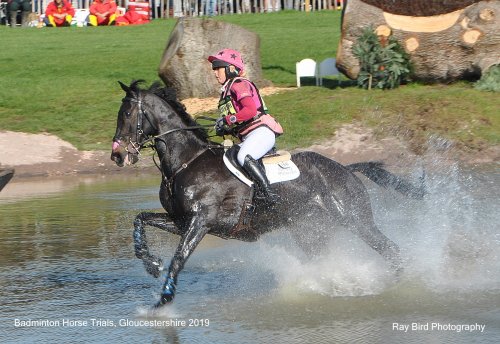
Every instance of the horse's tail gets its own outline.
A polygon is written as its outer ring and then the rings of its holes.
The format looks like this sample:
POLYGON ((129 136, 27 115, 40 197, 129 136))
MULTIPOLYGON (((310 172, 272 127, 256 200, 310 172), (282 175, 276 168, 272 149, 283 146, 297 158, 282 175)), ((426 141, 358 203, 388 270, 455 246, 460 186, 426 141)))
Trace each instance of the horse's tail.
POLYGON ((420 178, 420 185, 417 186, 408 181, 389 172, 383 168, 383 162, 362 162, 352 164, 345 166, 352 172, 359 172, 377 184, 386 188, 390 186, 399 192, 407 196, 417 199, 422 199, 426 192, 424 183, 425 175, 425 171, 420 178))

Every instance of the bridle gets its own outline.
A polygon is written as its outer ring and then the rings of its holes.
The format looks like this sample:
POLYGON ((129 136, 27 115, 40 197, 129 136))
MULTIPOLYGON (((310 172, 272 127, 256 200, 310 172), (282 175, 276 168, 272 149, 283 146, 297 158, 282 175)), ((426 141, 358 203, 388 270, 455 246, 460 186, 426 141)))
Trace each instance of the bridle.
POLYGON ((129 136, 129 143, 125 146, 125 150, 129 153, 134 154, 140 154, 140 150, 148 140, 148 136, 145 135, 143 129, 143 119, 146 118, 150 125, 154 128, 156 127, 152 122, 147 114, 144 110, 143 106, 143 102, 141 98, 135 98, 126 96, 122 99, 122 103, 127 102, 138 104, 139 110, 137 117, 136 132, 135 134, 136 138, 134 142, 129 136), (142 136, 146 136, 146 140, 142 142, 139 141, 142 136), (133 150, 132 152, 129 148, 129 146, 131 146, 133 150))
MULTIPOLYGON (((154 124, 143 107, 143 101, 141 97, 133 97, 127 96, 122 99, 122 103, 127 101, 138 105, 139 111, 137 115, 136 134, 136 138, 133 142, 130 136, 127 144, 125 145, 119 137, 114 137, 112 142, 116 142, 125 149, 128 154, 136 155, 140 155, 140 150, 148 144, 156 153, 156 147, 153 141, 160 140, 164 142, 162 137, 166 136, 172 133, 180 131, 202 129, 212 127, 213 124, 190 126, 170 129, 157 135, 146 135, 143 130, 143 122, 145 117, 151 127, 155 129, 154 132, 158 131, 154 124), (144 140, 140 141, 140 137, 144 137, 144 140)), ((188 167, 188 165, 196 159, 206 151, 213 148, 223 148, 223 146, 219 144, 215 145, 207 144, 207 146, 192 157, 188 161, 184 163, 174 172, 170 178, 166 178, 160 166, 156 161, 153 155, 153 161, 162 174, 164 180, 170 191, 171 189, 171 185, 175 176, 180 172, 188 167)), ((217 120, 210 117, 201 116, 197 118, 213 121, 217 120)))
MULTIPOLYGON (((129 141, 127 145, 122 145, 122 140, 118 137, 114 137, 113 141, 119 143, 127 152, 127 153, 139 155, 141 150, 146 144, 154 142, 157 139, 175 132, 187 130, 205 129, 212 126, 212 124, 204 125, 200 125, 176 128, 171 129, 157 135, 146 135, 143 130, 143 119, 145 118, 153 128, 157 131, 156 127, 144 109, 142 98, 138 97, 131 97, 127 96, 122 99, 122 103, 127 101, 138 105, 139 111, 137 115, 136 134, 135 133, 136 139, 134 142, 129 136, 129 141), (140 141, 141 137, 145 137, 144 141, 140 141)), ((203 119, 215 121, 215 118, 205 117, 201 117, 203 119)), ((149 146, 154 149, 155 149, 154 143, 149 146)))

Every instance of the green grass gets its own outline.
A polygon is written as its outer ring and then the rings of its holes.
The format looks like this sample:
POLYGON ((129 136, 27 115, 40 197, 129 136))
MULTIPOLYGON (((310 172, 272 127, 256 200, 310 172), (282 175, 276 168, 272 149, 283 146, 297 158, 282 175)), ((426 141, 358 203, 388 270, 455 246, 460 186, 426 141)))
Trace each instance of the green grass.
POLYGON ((480 149, 493 144, 500 144, 500 103, 495 94, 474 90, 471 83, 458 83, 454 85, 430 85, 410 84, 391 91, 376 90, 368 91, 353 87, 337 88, 333 89, 313 87, 305 87, 278 95, 266 97, 266 103, 270 109, 278 109, 276 116, 288 131, 279 140, 285 147, 304 147, 333 136, 340 125, 355 121, 374 128, 379 136, 395 135, 407 140, 414 152, 421 153, 426 149, 429 137, 435 135, 456 141, 459 146, 475 149, 480 149))
MULTIPOLYGON (((134 79, 144 79, 149 83, 158 79, 157 70, 171 31, 176 23, 174 19, 154 20, 150 25, 121 27, 38 29, 24 29, 14 30, 4 26, 0 27, 0 129, 35 133, 46 132, 54 134, 82 149, 108 149, 115 129, 116 115, 123 93, 116 81, 129 82, 134 79)), ((485 145, 499 144, 500 120, 500 102, 496 93, 475 90, 472 83, 461 82, 450 85, 432 85, 411 84, 391 91, 363 90, 349 85, 344 79, 340 88, 338 82, 329 80, 323 88, 309 86, 267 97, 265 102, 287 131, 279 140, 280 146, 290 148, 308 145, 331 137, 340 125, 356 121, 375 127, 380 135, 392 134, 403 135, 418 149, 431 134, 457 140, 471 148, 480 148, 485 145)), ((295 86, 295 63, 307 56, 318 61, 335 56, 340 33, 340 12, 334 11, 308 13, 291 11, 277 13, 221 16, 216 19, 240 25, 259 34, 261 41, 261 56, 264 78, 271 80, 277 86, 295 86)))
POLYGON ((162 21, 149 26, 92 28, 30 29, 15 30, 4 27, 0 28, 0 102, 1 129, 31 132, 49 132, 71 142, 80 148, 90 149, 103 148, 103 143, 108 143, 113 132, 122 93, 116 80, 130 81, 135 78, 157 80, 157 68, 170 32, 174 25, 174 21, 162 21))
POLYGON ((323 11, 312 13, 288 11, 258 15, 251 14, 243 15, 221 16, 222 20, 239 25, 257 33, 261 39, 261 60, 264 77, 276 84, 295 86, 296 82, 295 69, 295 63, 307 57, 320 61, 331 56, 335 57, 340 34, 340 11, 323 11))

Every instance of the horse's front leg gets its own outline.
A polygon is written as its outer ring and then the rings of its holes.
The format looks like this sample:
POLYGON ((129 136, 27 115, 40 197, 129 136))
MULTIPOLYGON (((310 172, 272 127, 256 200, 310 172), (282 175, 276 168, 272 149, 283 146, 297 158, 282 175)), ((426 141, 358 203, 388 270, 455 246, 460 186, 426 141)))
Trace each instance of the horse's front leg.
POLYGON ((163 286, 160 300, 156 306, 158 307, 170 302, 173 301, 176 291, 177 277, 179 273, 183 268, 187 260, 197 246, 208 232, 208 228, 205 224, 205 217, 197 213, 191 220, 185 233, 183 233, 181 240, 171 261, 167 275, 163 286))
POLYGON ((167 213, 155 213, 143 212, 136 216, 134 223, 134 231, 133 235, 134 241, 134 248, 136 257, 142 260, 147 272, 155 277, 159 277, 163 264, 161 258, 151 254, 149 251, 145 230, 145 225, 153 226, 172 233, 181 235, 179 231, 170 218, 167 213))

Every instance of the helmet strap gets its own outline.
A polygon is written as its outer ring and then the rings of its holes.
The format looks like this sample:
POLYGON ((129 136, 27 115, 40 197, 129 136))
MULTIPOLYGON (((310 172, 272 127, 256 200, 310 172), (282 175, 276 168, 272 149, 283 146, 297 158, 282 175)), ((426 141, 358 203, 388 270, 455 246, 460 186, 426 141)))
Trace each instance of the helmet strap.
POLYGON ((239 72, 240 72, 238 68, 237 68, 233 65, 228 65, 230 66, 226 66, 225 69, 226 79, 231 79, 236 77, 239 76, 239 72))

